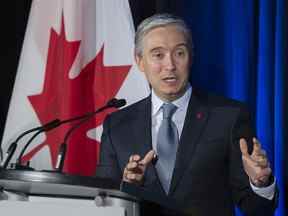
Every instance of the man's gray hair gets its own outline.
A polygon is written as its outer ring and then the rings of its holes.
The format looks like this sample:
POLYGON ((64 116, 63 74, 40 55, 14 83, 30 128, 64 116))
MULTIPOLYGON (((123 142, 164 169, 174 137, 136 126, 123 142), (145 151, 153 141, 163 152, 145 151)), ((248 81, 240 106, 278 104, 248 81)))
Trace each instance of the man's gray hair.
POLYGON ((184 20, 176 16, 169 14, 163 13, 165 14, 156 14, 143 20, 138 27, 135 36, 135 54, 138 56, 142 56, 143 52, 143 40, 146 34, 150 32, 152 30, 159 27, 164 27, 170 25, 176 25, 179 29, 181 32, 182 30, 185 37, 191 57, 193 54, 193 46, 192 35, 190 30, 186 23, 185 24, 184 20))

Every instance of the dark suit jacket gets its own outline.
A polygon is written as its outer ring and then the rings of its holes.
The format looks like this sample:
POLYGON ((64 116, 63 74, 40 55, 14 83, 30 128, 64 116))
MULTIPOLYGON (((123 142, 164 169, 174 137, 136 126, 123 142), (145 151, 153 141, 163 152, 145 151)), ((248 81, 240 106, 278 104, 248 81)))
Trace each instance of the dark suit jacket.
MULTIPOLYGON (((182 208, 196 215, 217 215, 225 216, 234 214, 234 204, 238 205, 246 215, 271 215, 275 206, 275 200, 270 201, 255 194, 250 187, 248 178, 243 169, 239 141, 242 136, 250 140, 249 148, 251 152, 251 138, 254 134, 250 124, 249 115, 244 106, 239 102, 221 97, 198 92, 194 89, 190 100, 178 149, 176 162, 170 190, 168 197, 175 199, 180 204, 182 208)), ((100 153, 100 166, 95 173, 99 176, 112 178, 120 182, 122 178, 122 174, 130 155, 135 154, 143 156, 152 149, 151 138, 151 96, 108 116, 105 120, 100 153)), ((146 171, 145 175, 144 188, 154 194, 160 194, 166 197, 158 178, 155 168, 152 164, 146 171)))

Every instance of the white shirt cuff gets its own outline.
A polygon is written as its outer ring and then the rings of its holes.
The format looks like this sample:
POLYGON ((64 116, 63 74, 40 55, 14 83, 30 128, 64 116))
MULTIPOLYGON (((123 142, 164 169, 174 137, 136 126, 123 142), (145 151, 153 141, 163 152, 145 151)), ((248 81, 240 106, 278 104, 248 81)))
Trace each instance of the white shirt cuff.
POLYGON ((258 195, 264 198, 271 200, 273 199, 275 193, 275 189, 276 181, 274 177, 274 181, 270 186, 264 187, 258 187, 254 186, 250 181, 250 185, 253 191, 258 195))

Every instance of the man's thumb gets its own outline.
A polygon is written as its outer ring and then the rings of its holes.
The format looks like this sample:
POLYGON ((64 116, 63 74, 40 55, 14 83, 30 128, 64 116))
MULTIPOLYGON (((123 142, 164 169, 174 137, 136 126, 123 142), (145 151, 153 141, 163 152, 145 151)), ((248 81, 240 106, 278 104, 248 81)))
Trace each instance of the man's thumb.
POLYGON ((248 150, 247 143, 245 139, 243 138, 241 138, 239 142, 240 144, 240 148, 242 155, 246 156, 249 155, 248 150))

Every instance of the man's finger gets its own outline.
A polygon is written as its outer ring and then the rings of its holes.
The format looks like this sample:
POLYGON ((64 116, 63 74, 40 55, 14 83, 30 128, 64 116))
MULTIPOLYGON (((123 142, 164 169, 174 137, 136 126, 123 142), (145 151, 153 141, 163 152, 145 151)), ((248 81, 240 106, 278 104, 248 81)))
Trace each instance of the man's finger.
POLYGON ((129 158, 129 162, 133 162, 133 161, 137 162, 142 158, 138 155, 131 155, 129 158))
POLYGON ((247 143, 245 139, 243 138, 241 138, 239 142, 240 144, 240 148, 242 155, 247 156, 249 156, 247 143))
POLYGON ((123 175, 123 181, 131 183, 141 183, 142 179, 143 181, 143 175, 144 177, 143 173, 139 173, 131 172, 126 169, 125 168, 123 175))
POLYGON ((253 148, 252 155, 256 155, 261 154, 261 150, 262 151, 260 142, 254 137, 253 140, 253 148))
POLYGON ((258 165, 258 163, 252 159, 249 155, 248 153, 248 156, 243 154, 242 156, 242 160, 245 165, 245 166, 250 167, 257 167, 258 165))
POLYGON ((134 182, 138 182, 142 180, 143 178, 143 174, 129 173, 126 175, 126 178, 130 181, 134 182))
POLYGON ((256 158, 257 166, 264 168, 268 167, 269 165, 268 159, 264 157, 260 157, 262 158, 256 158))
POLYGON ((145 173, 143 172, 143 168, 142 167, 138 165, 137 167, 133 168, 130 169, 126 168, 126 173, 130 173, 141 174, 145 173))
POLYGON ((138 165, 138 163, 134 161, 130 162, 129 162, 126 167, 128 169, 126 170, 131 170, 135 169, 138 165))
POLYGON ((155 155, 155 151, 154 150, 150 150, 144 157, 140 162, 143 166, 144 164, 144 166, 149 164, 153 159, 155 155))

